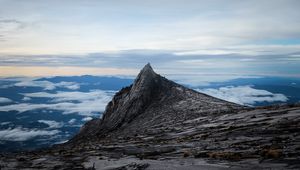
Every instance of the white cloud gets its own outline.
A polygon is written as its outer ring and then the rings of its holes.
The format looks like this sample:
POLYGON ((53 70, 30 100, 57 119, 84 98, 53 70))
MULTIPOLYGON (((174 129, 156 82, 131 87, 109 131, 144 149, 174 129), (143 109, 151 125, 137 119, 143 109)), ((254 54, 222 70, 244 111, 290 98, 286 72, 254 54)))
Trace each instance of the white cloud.
POLYGON ((27 81, 22 81, 14 84, 15 86, 22 87, 41 87, 45 89, 46 90, 54 90, 56 88, 54 84, 55 83, 52 83, 48 81, 41 81, 25 80, 27 81))
POLYGON ((226 87, 222 87, 218 89, 214 89, 210 88, 206 89, 195 89, 198 91, 218 98, 232 102, 239 104, 246 105, 252 105, 256 103, 257 102, 277 102, 275 101, 281 102, 285 102, 289 99, 284 95, 282 94, 272 93, 268 91, 264 90, 255 89, 250 86, 235 86, 237 87, 232 86, 228 86, 226 87))
POLYGON ((15 30, 13 31, 0 31, 6 37, 4 41, 0 42, 1 46, 0 51, 4 53, 33 53, 37 54, 46 53, 89 53, 103 50, 142 49, 178 49, 199 50, 199 48, 208 47, 213 48, 235 44, 255 44, 261 40, 299 38, 300 25, 298 21, 299 15, 299 1, 295 0, 277 0, 272 2, 265 0, 237 1, 220 0, 216 1, 191 0, 183 1, 157 0, 152 2, 138 1, 120 1, 116 2, 106 1, 76 1, 76 3, 69 1, 50 1, 46 4, 41 2, 33 2, 6 1, 0 6, 1 10, 2 22, 1 28, 7 30, 15 30), (18 22, 11 22, 4 18, 13 18, 17 21, 25 21, 26 27, 17 30, 18 22), (107 16, 103 19, 96 16, 107 16), (54 10, 58 15, 53 14, 54 10))
POLYGON ((60 132, 61 131, 55 130, 47 131, 45 130, 29 129, 17 127, 18 128, 11 129, 13 128, 2 130, 0 130, 0 140, 5 141, 24 141, 40 136, 51 136, 56 134, 60 132))
POLYGON ((44 89, 45 90, 53 90, 57 88, 58 87, 66 88, 72 90, 76 90, 80 88, 80 85, 78 83, 74 82, 67 82, 63 81, 58 83, 53 83, 49 81, 38 81, 33 79, 27 78, 29 79, 24 79, 23 81, 15 83, 14 86, 23 87, 40 87, 44 89))
MULTIPOLYGON (((193 75, 200 74, 234 74, 239 77, 252 75, 261 76, 282 76, 299 77, 299 68, 300 60, 296 57, 290 57, 290 53, 294 53, 300 50, 300 45, 237 45, 233 47, 220 48, 213 52, 214 55, 209 54, 210 49, 203 49, 202 51, 184 50, 182 55, 180 50, 171 51, 165 50, 128 50, 111 53, 100 53, 85 55, 85 57, 79 57, 58 55, 52 56, 53 59, 45 63, 36 63, 34 58, 40 58, 47 57, 47 55, 34 57, 30 56, 17 56, 24 58, 19 62, 8 62, 7 60, 11 58, 18 58, 15 56, 0 56, 0 63, 4 65, 0 67, 5 76, 20 75, 34 76, 57 75, 107 75, 121 75, 123 74, 135 76, 138 72, 140 68, 142 68, 146 61, 150 62, 158 72, 165 75, 169 73, 172 74, 182 75, 182 79, 186 79, 184 74, 189 74, 193 75), (58 64, 54 61, 58 58, 62 58, 58 67, 51 67, 58 64), (106 61, 98 65, 94 63, 100 61, 106 61), (105 70, 108 66, 117 70, 109 69, 105 70), (222 55, 222 51, 229 51, 228 55, 224 52, 222 55), (16 67, 10 67, 7 65, 16 65, 16 67), (31 67, 22 65, 34 65, 31 67), (30 75, 26 74, 30 69, 30 75), (102 71, 98 70, 100 66, 102 71)), ((77 89, 80 84, 66 84, 62 82, 56 84, 65 85, 71 89, 77 89)), ((202 77, 197 78, 202 80, 202 77)))
POLYGON ((58 122, 51 120, 38 120, 39 123, 43 123, 48 125, 49 127, 49 129, 61 128, 63 125, 63 123, 62 122, 58 122))
POLYGON ((173 53, 175 55, 185 57, 183 56, 196 55, 230 55, 235 54, 240 55, 247 56, 268 55, 290 55, 290 53, 295 53, 299 52, 300 48, 300 45, 296 44, 297 45, 283 45, 271 44, 253 45, 250 44, 246 45, 238 45, 224 46, 220 49, 210 48, 201 48, 196 50, 192 50, 188 51, 188 50, 177 51, 173 53))
POLYGON ((2 97, 0 97, 0 103, 8 103, 12 102, 12 100, 8 98, 2 97))
POLYGON ((70 124, 74 124, 76 121, 76 119, 72 118, 74 119, 71 119, 67 122, 70 124))
POLYGON ((83 121, 89 121, 93 119, 92 117, 86 117, 81 120, 83 121))
POLYGON ((48 93, 44 92, 32 93, 27 93, 22 95, 33 98, 35 97, 39 97, 52 98, 54 103, 46 104, 36 104, 24 103, 2 106, 0 106, 0 111, 8 111, 15 110, 19 112, 23 112, 31 110, 40 109, 58 110, 63 111, 64 114, 76 113, 81 115, 85 115, 87 116, 92 115, 97 112, 103 112, 107 104, 111 99, 114 94, 114 91, 107 91, 95 90, 97 91, 85 92, 68 92, 48 93))
POLYGON ((80 88, 80 85, 74 82, 66 82, 62 81, 64 82, 57 83, 54 85, 60 87, 64 87, 72 90, 76 90, 80 88))
POLYGON ((51 98, 53 99, 52 102, 58 102, 77 101, 81 102, 84 101, 93 100, 97 99, 101 99, 105 101, 110 100, 112 95, 116 92, 112 91, 109 91, 95 90, 94 91, 86 92, 77 92, 79 91, 73 92, 67 92, 59 91, 56 93, 39 92, 33 93, 24 93, 23 95, 27 97, 33 97, 31 98, 38 97, 51 98))
POLYGON ((5 125, 11 124, 11 122, 1 122, 0 125, 4 126, 5 125))
POLYGON ((29 97, 23 97, 22 101, 23 100, 24 101, 28 101, 32 99, 29 97))
POLYGON ((191 74, 173 75, 168 75, 168 77, 180 84, 187 85, 188 85, 195 88, 199 86, 208 86, 213 82, 222 82, 229 81, 234 79, 243 78, 262 78, 258 76, 257 76, 235 75, 237 74, 216 74, 213 73, 209 74, 191 74))

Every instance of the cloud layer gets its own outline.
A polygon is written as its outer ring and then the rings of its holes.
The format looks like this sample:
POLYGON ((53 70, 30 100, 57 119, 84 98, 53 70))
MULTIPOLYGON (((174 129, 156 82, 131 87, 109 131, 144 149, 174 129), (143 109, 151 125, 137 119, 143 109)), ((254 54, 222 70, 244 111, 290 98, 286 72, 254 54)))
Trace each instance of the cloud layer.
POLYGON ((45 90, 53 90, 57 88, 58 87, 66 88, 72 90, 76 90, 80 88, 80 85, 74 82, 64 82, 54 83, 47 81, 39 81, 32 79, 24 79, 23 81, 15 83, 14 86, 23 87, 40 87, 44 89, 45 90))
MULTIPOLYGON (((91 0, 87 2, 83 1, 63 1, 53 0, 45 3, 31 0, 24 1, 11 0, 9 1, 0 1, 0 76, 18 76, 81 75, 85 74, 98 75, 136 75, 142 66, 149 62, 163 75, 177 74, 182 79, 196 73, 201 75, 192 77, 189 81, 219 74, 225 77, 264 76, 281 76, 300 77, 300 14, 299 10, 300 0, 254 0, 248 1, 226 0, 188 0, 184 1, 174 0, 155 0, 147 2, 135 0, 113 1, 101 1, 91 0)), ((55 85, 39 82, 48 89, 53 89, 55 85)), ((71 89, 78 89, 78 85, 64 84, 71 89)))
POLYGON ((214 89, 210 88, 206 89, 197 89, 197 91, 216 97, 225 100, 239 104, 244 105, 252 105, 256 103, 257 102, 286 102, 288 99, 285 95, 281 94, 275 94, 265 90, 255 89, 253 87, 249 86, 235 86, 237 87, 231 86, 227 86, 229 87, 222 87, 218 89, 214 89))
POLYGON ((12 100, 8 98, 2 97, 0 97, 0 103, 8 103, 12 102, 12 100))
POLYGON ((60 128, 64 125, 63 124, 62 122, 58 122, 51 120, 38 120, 39 123, 43 123, 49 126, 48 128, 51 129, 55 129, 60 128))
MULTIPOLYGON (((300 77, 300 53, 276 55, 278 54, 266 55, 238 55, 234 54, 220 55, 188 54, 177 55, 169 51, 142 51, 125 51, 118 53, 111 53, 101 54, 103 53, 92 54, 82 57, 70 56, 63 59, 59 56, 54 56, 45 63, 41 63, 34 61, 32 57, 28 56, 19 58, 20 62, 8 61, 8 57, 2 58, 0 54, 0 65, 16 65, 13 67, 9 66, 0 66, 0 76, 11 76, 15 75, 36 76, 71 75, 123 75, 135 77, 139 71, 147 62, 151 63, 156 72, 184 84, 191 84, 195 86, 202 84, 206 84, 210 82, 215 82, 239 78, 272 76, 289 77, 300 77), (24 65, 39 65, 39 67, 31 66, 21 66, 24 65), (56 59, 62 60, 57 65, 56 59), (106 69, 107 66, 115 69, 106 69)), ((53 83, 46 81, 21 80, 23 81, 15 84, 18 86, 32 86, 41 87, 48 90, 54 89, 59 87, 74 90, 80 88, 80 84, 68 82, 53 83)), ((36 58, 43 58, 47 56, 36 56, 36 58)), ((11 56, 11 58, 18 58, 11 56)))
POLYGON ((18 128, 13 128, 2 130, 0 130, 0 141, 24 141, 32 139, 36 137, 43 136, 50 136, 58 134, 61 131, 55 130, 47 131, 45 130, 29 129, 17 127, 18 128))
POLYGON ((294 44, 300 36, 299 11, 300 2, 296 0, 273 0, 272 2, 265 0, 238 1, 234 0, 188 0, 184 1, 174 0, 155 0, 147 2, 138 0, 112 1, 63 1, 53 0, 46 3, 29 0, 25 2, 16 0, 0 1, 1 16, 0 21, 0 34, 3 38, 0 42, 0 53, 33 53, 37 54, 88 53, 111 50, 137 49, 182 50, 194 51, 201 50, 215 51, 221 48, 230 51, 240 51, 249 46, 260 46, 249 51, 259 52, 262 46, 283 44, 284 45, 294 44))
POLYGON ((51 103, 37 104, 27 103, 13 104, 4 106, 0 106, 0 111, 10 111, 14 110, 21 113, 27 111, 39 109, 52 110, 58 110, 63 112, 63 114, 69 114, 74 113, 86 116, 90 116, 96 113, 102 112, 107 104, 111 99, 115 92, 111 91, 107 91, 95 90, 96 91, 84 92, 62 92, 52 93, 42 92, 32 93, 28 93, 22 94, 26 97, 34 98, 38 97, 45 98, 49 98, 51 103))

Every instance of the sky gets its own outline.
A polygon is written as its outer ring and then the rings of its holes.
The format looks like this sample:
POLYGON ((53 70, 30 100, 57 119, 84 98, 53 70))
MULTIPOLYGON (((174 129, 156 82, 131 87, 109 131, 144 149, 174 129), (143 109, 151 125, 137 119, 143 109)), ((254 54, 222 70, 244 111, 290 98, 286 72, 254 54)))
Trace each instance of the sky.
POLYGON ((126 75, 131 76, 137 74, 139 69, 149 61, 158 73, 165 75, 179 77, 193 81, 195 75, 204 79, 214 77, 219 80, 224 79, 243 77, 271 76, 300 77, 300 0, 251 0, 247 1, 233 0, 155 0, 148 1, 132 0, 96 0, 53 0, 49 1, 27 0, 0 0, 0 76, 4 77, 13 76, 40 76, 93 74, 94 75, 126 75))

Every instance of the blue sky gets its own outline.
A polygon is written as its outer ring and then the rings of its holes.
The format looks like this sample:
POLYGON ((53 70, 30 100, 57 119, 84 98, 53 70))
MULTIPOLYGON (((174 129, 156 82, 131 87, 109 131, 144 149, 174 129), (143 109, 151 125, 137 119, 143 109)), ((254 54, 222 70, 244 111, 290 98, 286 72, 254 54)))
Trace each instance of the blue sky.
POLYGON ((298 67, 300 63, 300 0, 252 0, 248 1, 228 0, 162 0, 144 1, 130 0, 116 1, 108 0, 96 1, 62 0, 42 1, 28 0, 24 1, 12 0, 0 0, 0 76, 16 76, 20 75, 33 76, 96 74, 103 75, 135 75, 145 63, 150 62, 156 70, 165 75, 184 75, 185 79, 191 75, 205 75, 219 77, 277 76, 300 77, 300 71, 298 67))

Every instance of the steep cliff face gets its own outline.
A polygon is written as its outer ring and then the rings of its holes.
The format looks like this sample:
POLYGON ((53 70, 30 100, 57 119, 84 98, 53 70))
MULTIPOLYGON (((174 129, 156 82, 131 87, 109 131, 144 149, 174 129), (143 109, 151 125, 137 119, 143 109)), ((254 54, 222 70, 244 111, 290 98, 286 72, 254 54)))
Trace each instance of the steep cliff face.
POLYGON ((173 122, 174 123, 200 116, 204 114, 211 114, 243 108, 242 106, 215 98, 195 91, 187 88, 165 78, 154 72, 150 64, 146 64, 140 72, 132 85, 124 88, 118 92, 108 104, 102 118, 100 119, 95 119, 85 124, 82 128, 80 132, 72 141, 85 137, 99 137, 104 136, 109 132, 119 129, 125 129, 129 127, 136 128, 134 131, 144 129, 149 126, 160 123, 161 124, 173 122))
POLYGON ((107 131, 115 129, 123 125, 129 123, 133 119, 140 114, 144 112, 144 111, 149 105, 152 101, 156 99, 159 94, 164 90, 167 90, 164 85, 161 77, 154 72, 148 63, 141 71, 135 80, 132 86, 125 88, 115 95, 113 99, 108 105, 106 110, 104 113, 102 121, 101 128, 103 131, 107 131))

